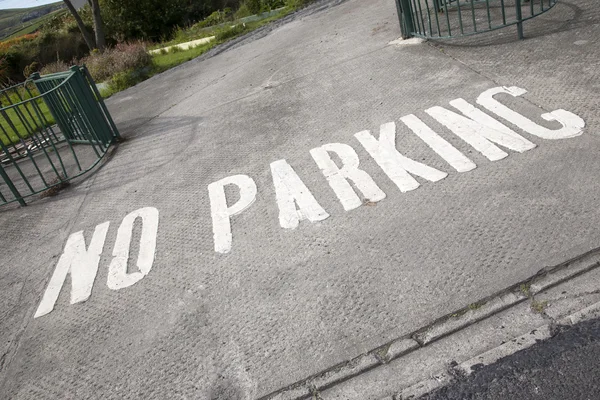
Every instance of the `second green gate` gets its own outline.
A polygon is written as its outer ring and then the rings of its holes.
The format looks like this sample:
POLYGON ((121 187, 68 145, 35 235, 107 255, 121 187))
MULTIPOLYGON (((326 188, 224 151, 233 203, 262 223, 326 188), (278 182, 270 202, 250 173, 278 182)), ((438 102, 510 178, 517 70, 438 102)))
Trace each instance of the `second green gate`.
POLYGON ((448 38, 471 35, 516 25, 519 38, 524 39, 523 22, 540 15, 554 7, 558 0, 396 0, 403 38, 418 37, 430 39, 435 38, 448 38))

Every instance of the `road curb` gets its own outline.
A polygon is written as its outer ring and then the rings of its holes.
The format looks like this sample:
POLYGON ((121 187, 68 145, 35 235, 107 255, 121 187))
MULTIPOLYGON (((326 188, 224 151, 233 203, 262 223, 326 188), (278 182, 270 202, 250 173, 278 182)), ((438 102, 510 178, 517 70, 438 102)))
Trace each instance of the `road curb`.
MULTIPOLYGON (((447 315, 421 328, 410 334, 396 339, 357 357, 337 365, 277 391, 262 397, 258 400, 302 400, 310 398, 320 398, 318 393, 382 366, 393 360, 401 359, 420 349, 483 321, 490 317, 514 307, 526 301, 535 302, 535 295, 600 267, 600 248, 597 248, 555 266, 542 268, 537 274, 502 291, 447 315)), ((510 341, 478 355, 460 364, 446 369, 404 389, 394 397, 402 400, 418 397, 447 384, 454 375, 464 375, 470 373, 472 367, 476 364, 486 365, 514 352, 534 344, 538 341, 551 337, 556 325, 570 325, 600 315, 600 303, 589 306, 557 321, 545 316, 548 323, 510 341)))

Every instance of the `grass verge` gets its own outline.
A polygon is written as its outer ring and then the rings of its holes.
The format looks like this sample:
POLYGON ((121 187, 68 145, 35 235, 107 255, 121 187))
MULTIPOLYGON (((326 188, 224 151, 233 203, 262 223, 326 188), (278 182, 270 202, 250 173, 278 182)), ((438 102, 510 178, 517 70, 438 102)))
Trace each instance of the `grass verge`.
POLYGON ((54 124, 54 120, 52 114, 42 99, 37 99, 35 108, 31 102, 24 103, 16 107, 0 111, 0 140, 6 146, 18 143, 23 139, 28 138, 32 133, 36 133, 42 130, 46 126, 50 126, 54 124), (45 121, 40 121, 39 114, 40 111, 45 121))
MULTIPOLYGON (((241 24, 237 24, 223 28, 218 28, 210 32, 210 36, 216 36, 213 41, 186 50, 182 50, 175 48, 169 51, 156 54, 152 56, 152 67, 147 71, 140 72, 132 71, 127 71, 112 78, 107 87, 101 88, 101 93, 104 98, 110 97, 114 94, 133 86, 155 75, 163 72, 200 56, 215 47, 255 30, 272 22, 282 18, 294 12, 297 8, 289 7, 270 17, 257 21, 241 24)), ((200 38, 205 36, 198 37, 189 37, 190 41, 200 38)))
MULTIPOLYGON (((100 94, 105 98, 135 85, 151 77, 198 57, 215 47, 248 33, 290 14, 302 6, 295 7, 287 7, 276 14, 258 21, 249 22, 242 24, 233 22, 229 25, 214 28, 210 31, 202 30, 195 35, 194 32, 187 32, 186 38, 190 40, 198 39, 207 35, 216 37, 213 41, 185 50, 175 48, 167 52, 163 52, 153 55, 150 67, 140 70, 128 70, 114 74, 106 85, 101 85, 100 94)), ((19 142, 21 138, 26 138, 31 135, 31 130, 25 124, 21 116, 28 116, 30 112, 34 120, 38 120, 32 105, 20 107, 21 111, 20 115, 13 109, 6 110, 6 115, 0 115, 0 140, 6 145, 19 142)), ((42 100, 38 100, 38 106, 48 123, 54 123, 51 113, 42 100)), ((28 121, 29 125, 34 127, 33 132, 40 131, 39 124, 28 121)))

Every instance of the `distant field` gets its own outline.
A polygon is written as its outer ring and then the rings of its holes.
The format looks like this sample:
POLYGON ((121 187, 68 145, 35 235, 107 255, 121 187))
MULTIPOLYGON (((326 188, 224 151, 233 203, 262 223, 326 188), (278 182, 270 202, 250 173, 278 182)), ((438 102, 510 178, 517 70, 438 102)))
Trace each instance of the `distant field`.
POLYGON ((0 10, 0 41, 11 37, 15 37, 34 32, 40 25, 44 21, 60 12, 66 12, 62 9, 63 1, 52 4, 24 9, 12 9, 0 10), (44 15, 35 16, 36 13, 44 13, 44 15), (26 21, 22 20, 29 19, 26 21))

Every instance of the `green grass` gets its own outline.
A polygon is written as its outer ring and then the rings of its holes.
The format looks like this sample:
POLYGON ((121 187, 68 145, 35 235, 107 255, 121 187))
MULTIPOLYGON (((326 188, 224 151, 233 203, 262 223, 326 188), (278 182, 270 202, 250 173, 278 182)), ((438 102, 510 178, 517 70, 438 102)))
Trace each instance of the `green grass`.
POLYGON ((153 56, 153 62, 154 66, 153 70, 154 74, 162 72, 193 59, 205 53, 216 45, 216 40, 211 42, 191 48, 191 49, 172 52, 168 52, 165 54, 157 54, 153 56))
MULTIPOLYGON (((108 87, 101 90, 102 96, 106 98, 153 76, 198 57, 218 45, 250 32, 281 18, 295 11, 297 8, 286 8, 277 14, 262 20, 242 24, 238 24, 233 27, 214 27, 208 30, 204 28, 200 30, 194 29, 179 34, 175 40, 166 43, 162 43, 157 47, 164 47, 209 36, 216 36, 214 41, 185 50, 178 50, 153 55, 152 66, 151 70, 143 74, 136 73, 132 71, 126 71, 116 75, 111 81, 108 87)), ((0 114, 0 140, 6 145, 20 142, 19 135, 24 138, 28 137, 30 133, 13 108, 6 111, 6 116, 0 114), (7 117, 13 124, 6 122, 7 117)), ((50 124, 54 124, 53 116, 41 98, 37 103, 46 120, 50 124)), ((33 107, 30 103, 28 106, 20 105, 20 110, 30 119, 25 107, 30 111, 37 122, 37 115, 33 107)), ((11 103, 17 103, 18 99, 11 97, 11 103)), ((19 32, 20 36, 26 32, 19 32)), ((49 18, 52 14, 44 16, 49 18)))
MULTIPOLYGON (((114 94, 137 84, 157 74, 189 61, 200 56, 216 46, 255 30, 269 23, 284 17, 295 11, 293 8, 288 8, 275 15, 261 20, 248 23, 235 25, 234 27, 218 28, 211 30, 209 36, 217 36, 213 41, 185 50, 176 49, 168 52, 159 53, 152 56, 152 68, 147 74, 139 76, 130 76, 128 80, 119 75, 117 84, 111 83, 108 88, 101 89, 101 95, 105 98, 109 97, 114 94)), ((173 44, 169 42, 163 43, 158 47, 165 47, 173 44)), ((190 37, 189 41, 201 38, 199 37, 190 37)), ((127 73, 133 75, 132 71, 127 73)))
POLYGON ((60 5, 61 7, 64 2, 60 1, 59 2, 51 4, 40 6, 23 9, 10 9, 0 10, 0 39, 3 39, 13 35, 20 31, 36 22, 49 16, 54 16, 56 11, 60 5), (54 11, 39 18, 25 22, 26 23, 20 22, 24 17, 34 11, 42 10, 44 9, 49 9, 54 11))
POLYGON ((58 15, 67 13, 67 10, 58 10, 53 12, 30 22, 26 23, 27 24, 15 31, 4 39, 5 40, 16 38, 24 35, 33 33, 37 31, 43 24, 58 15))
MULTIPOLYGON (((26 138, 32 135, 31 129, 37 132, 40 131, 42 126, 38 116, 37 111, 41 111, 43 117, 49 125, 54 124, 54 120, 48 108, 42 99, 35 100, 37 107, 33 106, 32 102, 28 102, 24 104, 20 105, 15 108, 10 108, 0 114, 0 139, 4 145, 8 145, 18 143, 21 138, 26 138), (23 120, 28 124, 26 125, 23 120)), ((20 102, 15 95, 10 96, 13 104, 20 102)))
MULTIPOLYGON (((241 24, 236 21, 228 21, 217 25, 209 27, 201 27, 197 24, 185 29, 179 28, 175 31, 173 39, 152 45, 150 48, 152 50, 166 47, 208 37, 215 36, 222 32, 232 30, 231 26, 236 26, 241 24)), ((254 27, 252 30, 265 24, 281 18, 296 10, 296 8, 288 7, 275 15, 261 20, 244 24, 247 26, 254 27)))
MULTIPOLYGON (((197 37, 190 37, 188 41, 194 40, 208 36, 216 36, 215 40, 205 44, 186 50, 172 51, 165 54, 157 54, 153 56, 153 59, 156 73, 162 72, 195 58, 201 55, 216 46, 255 30, 269 23, 284 17, 296 10, 288 8, 273 16, 257 21, 244 24, 238 24, 233 27, 217 28, 210 31, 210 34, 197 37)), ((160 45, 159 47, 164 47, 177 43, 170 43, 160 45)))

